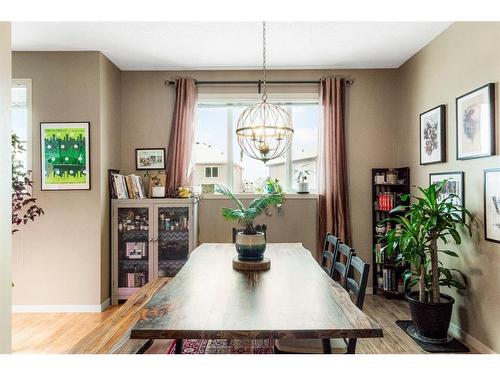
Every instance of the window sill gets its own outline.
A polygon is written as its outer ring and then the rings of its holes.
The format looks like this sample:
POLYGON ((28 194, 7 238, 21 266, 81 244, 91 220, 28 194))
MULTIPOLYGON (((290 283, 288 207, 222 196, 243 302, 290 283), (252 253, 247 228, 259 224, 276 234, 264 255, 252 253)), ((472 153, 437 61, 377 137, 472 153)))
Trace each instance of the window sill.
MULTIPOLYGON (((285 199, 317 199, 317 194, 315 193, 304 194, 292 193, 285 193, 285 199)), ((200 199, 213 200, 217 200, 230 199, 219 193, 211 193, 209 194, 202 194, 200 199)), ((256 193, 235 193, 234 195, 239 199, 252 199, 257 197, 262 194, 256 193)))

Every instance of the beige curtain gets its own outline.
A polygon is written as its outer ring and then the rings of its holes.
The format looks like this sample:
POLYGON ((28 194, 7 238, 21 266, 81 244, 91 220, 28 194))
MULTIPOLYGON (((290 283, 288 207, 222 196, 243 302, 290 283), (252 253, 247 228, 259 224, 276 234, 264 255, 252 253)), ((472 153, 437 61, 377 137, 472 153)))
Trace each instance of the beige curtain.
POLYGON ((194 139, 196 115, 197 94, 197 90, 194 79, 189 78, 180 78, 176 80, 175 86, 176 96, 173 117, 167 154, 167 161, 166 165, 167 173, 167 188, 170 195, 180 186, 184 186, 189 185, 190 181, 192 167, 191 162, 194 139))
POLYGON ((325 234, 329 232, 338 237, 345 243, 351 246, 351 230, 349 204, 345 125, 345 80, 338 77, 327 77, 321 80, 320 89, 322 112, 322 125, 320 129, 319 166, 319 233, 318 260, 321 253, 321 247, 325 234))

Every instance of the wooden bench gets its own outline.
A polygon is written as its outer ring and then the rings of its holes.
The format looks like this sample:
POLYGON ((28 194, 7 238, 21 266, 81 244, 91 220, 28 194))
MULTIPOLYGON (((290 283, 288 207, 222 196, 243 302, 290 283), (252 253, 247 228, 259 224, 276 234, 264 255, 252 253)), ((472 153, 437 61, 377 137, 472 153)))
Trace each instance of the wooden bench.
POLYGON ((75 345, 69 352, 72 354, 139 354, 143 353, 152 345, 153 341, 145 339, 130 339, 130 331, 139 318, 142 309, 150 300, 155 293, 166 285, 172 278, 160 278, 146 284, 141 288, 122 305, 113 312, 97 327, 75 345))

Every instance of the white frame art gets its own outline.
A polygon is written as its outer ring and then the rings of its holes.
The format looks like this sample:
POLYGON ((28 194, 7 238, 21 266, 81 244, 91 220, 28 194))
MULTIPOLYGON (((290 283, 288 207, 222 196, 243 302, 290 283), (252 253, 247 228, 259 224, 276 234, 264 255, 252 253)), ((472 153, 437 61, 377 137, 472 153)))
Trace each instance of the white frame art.
MULTIPOLYGON (((445 180, 450 180, 447 184, 452 184, 456 187, 455 193, 459 198, 453 200, 453 204, 458 204, 465 208, 465 194, 464 183, 465 181, 464 176, 464 172, 460 171, 455 172, 431 173, 429 175, 429 185, 438 183, 445 180)), ((463 220, 464 218, 463 213, 459 213, 463 220)), ((442 195, 451 194, 445 191, 442 195)), ((443 187, 446 191, 447 186, 443 187)))
POLYGON ((484 218, 485 240, 500 243, 500 168, 490 169, 484 170, 484 218))

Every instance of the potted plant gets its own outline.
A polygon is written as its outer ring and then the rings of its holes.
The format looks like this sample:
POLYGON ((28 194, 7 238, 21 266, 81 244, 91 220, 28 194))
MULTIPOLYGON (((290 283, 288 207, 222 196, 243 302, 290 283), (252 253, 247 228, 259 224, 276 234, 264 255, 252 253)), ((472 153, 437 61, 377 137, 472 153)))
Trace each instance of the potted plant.
POLYGON ((297 170, 296 171, 297 175, 297 179, 296 179, 298 187, 297 192, 297 193, 301 194, 305 194, 309 193, 309 184, 307 180, 308 176, 312 173, 312 170, 308 169, 307 168, 306 170, 304 165, 301 169, 297 170))
POLYGON ((224 218, 229 221, 236 221, 245 228, 242 233, 237 233, 236 238, 236 249, 238 253, 238 259, 245 261, 261 261, 266 248, 266 243, 264 233, 256 230, 254 220, 264 212, 266 208, 272 205, 282 204, 283 199, 283 195, 279 193, 272 193, 264 194, 256 198, 246 207, 243 204, 229 189, 221 185, 217 185, 216 191, 231 199, 237 206, 237 208, 222 208, 221 213, 224 218))
MULTIPOLYGON (((408 206, 399 206, 390 212, 400 215, 383 220, 398 223, 397 228, 387 230, 382 240, 382 249, 391 257, 395 257, 399 264, 404 264, 410 267, 403 273, 403 279, 406 289, 410 292, 405 296, 408 301, 416 335, 421 340, 435 343, 446 342, 454 299, 450 296, 440 292, 440 286, 453 287, 463 290, 466 286, 466 280, 462 272, 457 269, 445 267, 444 263, 439 259, 441 254, 458 258, 457 253, 448 249, 442 249, 439 240, 446 245, 452 240, 457 244, 461 244, 461 236, 458 229, 466 229, 471 237, 471 226, 465 222, 465 217, 472 219, 470 212, 461 205, 457 195, 453 194, 446 195, 443 190, 448 181, 446 180, 437 184, 433 184, 426 188, 418 188, 422 196, 412 198, 416 201, 408 206), (418 284, 418 291, 410 290, 418 284)), ((403 195, 401 199, 404 203, 410 199, 410 195, 403 195)))

